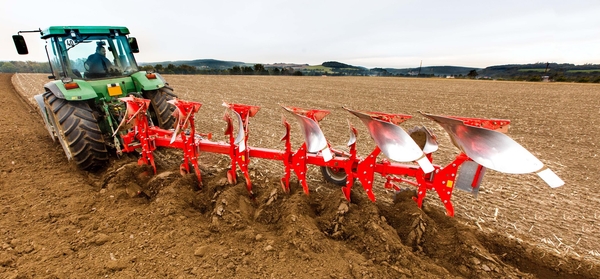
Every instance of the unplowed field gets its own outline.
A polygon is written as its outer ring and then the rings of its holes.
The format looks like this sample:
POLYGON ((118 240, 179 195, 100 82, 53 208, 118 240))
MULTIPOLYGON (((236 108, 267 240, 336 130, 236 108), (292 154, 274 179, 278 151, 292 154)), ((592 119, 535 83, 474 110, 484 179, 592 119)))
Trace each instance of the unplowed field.
POLYGON ((434 163, 446 165, 458 152, 440 126, 420 116, 417 111, 443 115, 511 119, 510 135, 564 179, 566 186, 551 190, 535 175, 512 175, 488 171, 477 199, 466 193, 454 191, 455 218, 447 218, 436 194, 430 192, 422 209, 417 208, 410 191, 404 191, 393 200, 393 193, 385 192, 380 180, 376 186, 377 203, 370 202, 360 186, 353 187, 352 203, 345 202, 340 189, 323 181, 316 167, 309 171, 309 197, 295 183, 290 194, 282 193, 279 182, 284 167, 276 161, 253 160, 250 168, 257 199, 249 200, 242 178, 236 186, 226 184, 227 156, 203 153, 200 160, 205 188, 194 192, 192 177, 179 175, 180 153, 175 150, 157 150, 158 176, 143 176, 135 155, 113 158, 108 168, 92 174, 79 170, 67 161, 59 144, 51 141, 31 97, 42 92, 45 74, 0 75, 0 142, 0 278, 443 278, 600 278, 600 194, 599 187, 600 89, 599 85, 424 79, 349 77, 165 76, 180 98, 204 103, 195 120, 198 131, 212 134, 215 141, 225 141, 222 101, 261 106, 259 113, 250 120, 250 146, 283 150, 282 114, 292 123, 294 149, 303 141, 298 124, 279 105, 331 110, 331 114, 319 123, 332 146, 344 146, 348 139, 348 118, 359 131, 358 146, 360 155, 367 155, 375 146, 362 123, 341 108, 411 114, 415 117, 400 125, 406 129, 424 124, 437 134, 441 149, 434 154, 434 163), (130 194, 139 187, 147 194, 143 198, 130 194))

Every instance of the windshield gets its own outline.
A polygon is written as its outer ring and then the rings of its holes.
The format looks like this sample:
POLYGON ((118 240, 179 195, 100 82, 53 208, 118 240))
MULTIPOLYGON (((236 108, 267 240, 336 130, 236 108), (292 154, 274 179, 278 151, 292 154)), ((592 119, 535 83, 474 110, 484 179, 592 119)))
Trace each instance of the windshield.
POLYGON ((104 35, 100 36, 83 36, 75 38, 67 37, 55 37, 59 49, 66 50, 66 54, 62 60, 64 64, 62 69, 56 69, 65 72, 69 76, 73 78, 80 78, 89 79, 126 76, 138 71, 137 65, 129 47, 128 41, 126 36, 111 36, 104 35))

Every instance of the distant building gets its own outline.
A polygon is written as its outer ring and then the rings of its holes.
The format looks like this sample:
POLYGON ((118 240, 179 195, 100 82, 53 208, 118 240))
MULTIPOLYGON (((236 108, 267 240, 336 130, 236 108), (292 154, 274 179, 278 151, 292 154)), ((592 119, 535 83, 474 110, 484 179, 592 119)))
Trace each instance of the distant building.
POLYGON ((541 78, 543 83, 544 82, 549 82, 550 81, 550 77, 548 76, 543 76, 541 78))

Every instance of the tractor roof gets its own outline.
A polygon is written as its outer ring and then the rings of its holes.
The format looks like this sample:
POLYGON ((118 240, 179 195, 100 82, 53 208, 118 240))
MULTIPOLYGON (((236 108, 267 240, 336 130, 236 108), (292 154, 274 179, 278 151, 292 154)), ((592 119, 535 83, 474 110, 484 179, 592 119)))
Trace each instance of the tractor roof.
POLYGON ((69 34, 71 30, 75 30, 80 34, 114 34, 114 30, 117 30, 121 35, 125 35, 129 34, 129 30, 125 27, 115 26, 52 26, 43 30, 42 33, 41 38, 44 39, 54 36, 60 36, 69 34))

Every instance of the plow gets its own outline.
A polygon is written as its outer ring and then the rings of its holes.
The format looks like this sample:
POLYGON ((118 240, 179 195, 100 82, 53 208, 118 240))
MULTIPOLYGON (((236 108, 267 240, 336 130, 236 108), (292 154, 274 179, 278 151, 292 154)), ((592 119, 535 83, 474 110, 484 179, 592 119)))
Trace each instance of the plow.
POLYGON ((411 115, 359 110, 342 106, 352 119, 361 121, 375 144, 370 154, 362 155, 357 152, 358 129, 348 120, 349 139, 346 148, 335 148, 331 146, 319 124, 331 111, 282 105, 283 149, 258 148, 249 145, 250 119, 261 110, 258 106, 223 102, 227 142, 213 142, 211 133, 200 133, 195 125, 196 115, 202 107, 201 103, 178 99, 161 75, 152 71, 142 71, 138 67, 133 54, 139 51, 137 42, 125 27, 103 26, 59 26, 43 30, 21 31, 12 38, 20 55, 29 53, 21 33, 38 32, 47 43, 46 52, 52 73, 48 78, 55 79, 44 86, 45 92, 34 97, 51 138, 59 141, 69 159, 85 170, 93 171, 105 167, 111 150, 118 155, 125 153, 139 153, 138 165, 150 165, 156 174, 156 166, 153 153, 158 148, 182 149, 183 157, 179 170, 183 174, 194 174, 201 189, 202 179, 199 162, 202 153, 218 153, 229 157, 231 164, 227 174, 229 184, 237 184, 240 172, 251 200, 255 197, 249 172, 251 159, 279 160, 284 168, 280 182, 283 192, 289 193, 294 177, 307 195, 310 191, 306 176, 309 166, 319 167, 325 180, 340 186, 344 197, 350 201, 353 185, 360 184, 370 200, 376 201, 374 190, 377 175, 385 181, 383 187, 391 191, 401 191, 403 185, 416 187, 416 204, 421 207, 428 191, 436 192, 450 217, 455 215, 451 199, 453 191, 457 189, 477 195, 487 169, 510 174, 536 174, 552 188, 561 186, 565 183, 551 170, 521 145, 506 135, 510 122, 506 119, 490 119, 437 115, 421 112, 420 114, 443 128, 460 152, 448 165, 435 165, 433 155, 439 148, 436 135, 424 125, 406 131, 401 126, 411 115), (296 120, 305 141, 296 149, 292 145, 291 134, 292 126, 285 116, 296 120))
POLYGON ((296 118, 305 142, 297 149, 293 151, 290 136, 291 125, 284 116, 282 122, 285 132, 283 138, 285 149, 281 150, 252 147, 248 145, 249 131, 249 119, 258 113, 259 107, 250 105, 223 103, 226 108, 224 119, 227 126, 225 133, 229 138, 228 143, 211 141, 211 134, 197 134, 194 119, 202 104, 175 99, 169 102, 176 107, 177 122, 175 129, 165 130, 155 126, 149 126, 146 111, 149 105, 149 100, 132 97, 121 98, 127 105, 127 116, 123 120, 133 127, 122 135, 125 152, 140 150, 141 157, 137 163, 151 165, 156 172, 152 152, 158 147, 182 149, 184 158, 180 170, 183 174, 194 172, 201 187, 202 179, 197 160, 202 152, 225 154, 230 157, 231 167, 227 173, 228 183, 237 184, 237 169, 243 174, 250 199, 254 197, 248 166, 252 158, 281 161, 285 168, 280 183, 283 191, 289 194, 292 172, 306 195, 310 192, 306 177, 309 164, 320 167, 325 179, 340 186, 346 199, 350 200, 351 189, 358 180, 371 201, 376 200, 373 190, 376 173, 385 179, 384 188, 400 192, 402 183, 415 186, 417 190, 416 203, 421 207, 427 192, 433 190, 439 195, 448 216, 455 216, 451 198, 454 188, 477 195, 486 169, 513 174, 535 173, 552 188, 562 186, 564 182, 532 154, 501 131, 506 131, 510 121, 503 119, 490 119, 444 116, 422 113, 421 114, 442 126, 447 132, 455 146, 461 151, 447 166, 433 165, 433 154, 438 148, 436 137, 426 126, 418 127, 409 133, 397 125, 412 117, 409 115, 359 111, 344 107, 346 111, 360 119, 364 123, 376 145, 371 153, 365 157, 358 156, 356 149, 357 130, 348 120, 350 135, 348 143, 349 152, 334 149, 328 143, 318 123, 331 112, 322 110, 282 106, 283 110, 296 118))

